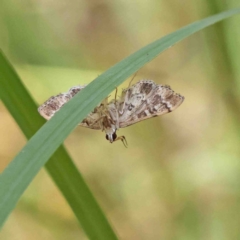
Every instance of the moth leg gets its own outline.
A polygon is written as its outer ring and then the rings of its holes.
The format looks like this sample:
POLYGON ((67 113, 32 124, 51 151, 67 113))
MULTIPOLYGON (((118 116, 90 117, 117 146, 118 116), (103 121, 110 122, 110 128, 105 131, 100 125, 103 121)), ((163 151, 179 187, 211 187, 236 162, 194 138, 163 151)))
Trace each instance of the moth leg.
MULTIPOLYGON (((114 105, 116 114, 115 118, 116 116, 116 120, 115 124, 117 129, 119 129, 119 115, 118 108, 119 104, 117 100, 117 97, 118 89, 116 86, 115 97, 114 102, 115 100, 114 105)), ((110 114, 111 116, 111 113, 110 114)))
POLYGON ((122 92, 123 99, 121 101, 118 108, 118 112, 120 115, 123 114, 125 107, 127 101, 128 103, 128 94, 129 96, 128 87, 127 89, 123 89, 122 92), (121 104, 122 103, 124 104, 121 104))
POLYGON ((123 114, 125 107, 126 101, 124 99, 123 104, 121 108, 119 107, 118 113, 121 115, 122 114, 123 114))
POLYGON ((117 96, 118 88, 116 86, 115 97, 115 106, 117 101, 117 96))
POLYGON ((127 141, 125 137, 126 136, 119 136, 121 137, 117 137, 114 141, 114 142, 118 140, 121 140, 123 144, 127 149, 128 146, 127 141))
MULTIPOLYGON (((89 118, 93 120, 96 120, 89 114, 83 121, 88 118, 89 118)), ((89 123, 85 121, 85 123, 89 126, 93 125, 96 121, 94 123, 90 124, 89 123)), ((84 122, 82 122, 77 125, 82 125, 80 124, 84 122)))
MULTIPOLYGON (((90 126, 91 126, 100 121, 104 116, 102 116, 89 125, 90 126)), ((101 125, 102 128, 102 132, 104 130, 102 126, 101 125)))
POLYGON ((119 129, 119 113, 116 109, 116 128, 119 129))

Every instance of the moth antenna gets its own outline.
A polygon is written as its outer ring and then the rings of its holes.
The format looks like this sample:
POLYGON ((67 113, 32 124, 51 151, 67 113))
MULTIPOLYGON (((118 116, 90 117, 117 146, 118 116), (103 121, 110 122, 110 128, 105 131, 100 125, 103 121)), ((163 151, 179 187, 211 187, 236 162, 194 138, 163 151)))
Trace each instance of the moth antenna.
POLYGON ((128 89, 130 87, 132 82, 136 76, 138 72, 138 70, 133 76, 129 84, 128 89))

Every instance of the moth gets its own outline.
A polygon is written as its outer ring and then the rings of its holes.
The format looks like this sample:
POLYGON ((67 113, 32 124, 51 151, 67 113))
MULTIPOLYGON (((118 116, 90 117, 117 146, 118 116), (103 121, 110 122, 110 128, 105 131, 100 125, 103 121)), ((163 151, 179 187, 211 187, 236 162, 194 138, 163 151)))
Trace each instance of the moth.
MULTIPOLYGON (((111 143, 112 143, 120 139, 126 147, 127 143, 125 136, 120 136, 118 137, 116 133, 119 128, 123 128, 144 120, 171 112, 180 106, 184 100, 184 97, 176 93, 167 85, 160 85, 151 80, 141 80, 130 87, 122 90, 121 96, 117 99, 117 91, 116 89, 115 99, 108 101, 108 97, 103 100, 93 111, 89 113, 87 117, 79 124, 80 126, 92 129, 105 131, 106 139, 111 143)), ((87 86, 77 86, 70 88, 68 92, 59 94, 51 97, 38 108, 38 110, 41 116, 48 120, 67 102, 83 89, 87 86)))

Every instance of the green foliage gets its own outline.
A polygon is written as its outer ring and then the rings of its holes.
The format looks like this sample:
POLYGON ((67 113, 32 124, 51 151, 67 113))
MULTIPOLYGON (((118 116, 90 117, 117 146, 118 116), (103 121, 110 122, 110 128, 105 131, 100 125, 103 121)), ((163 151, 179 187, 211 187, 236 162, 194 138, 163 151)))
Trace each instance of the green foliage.
MULTIPOLYGON (((212 16, 189 25, 146 46, 117 64, 105 72, 91 83, 75 97, 70 101, 49 121, 38 131, 37 130, 44 121, 37 115, 36 106, 11 67, 6 61, 3 55, 0 55, 0 72, 1 76, 0 81, 1 86, 0 90, 1 98, 15 119, 26 136, 29 138, 33 136, 22 150, 5 170, 1 176, 0 187, 0 225, 2 226, 7 217, 14 208, 21 195, 38 172, 69 134, 99 102, 103 99, 116 87, 128 77, 154 58, 159 54, 176 43, 198 31, 219 21, 234 15, 240 13, 240 9, 238 8, 212 16)), ((47 164, 47 169, 62 192, 68 201, 90 239, 116 239, 116 237, 81 177, 63 148, 61 147, 47 164)))

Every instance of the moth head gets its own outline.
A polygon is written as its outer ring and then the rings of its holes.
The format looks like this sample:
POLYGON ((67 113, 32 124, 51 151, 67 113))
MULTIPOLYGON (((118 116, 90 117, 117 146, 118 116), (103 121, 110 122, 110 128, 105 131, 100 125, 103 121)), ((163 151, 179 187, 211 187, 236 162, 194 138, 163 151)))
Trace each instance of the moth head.
POLYGON ((127 142, 125 137, 123 136, 117 137, 116 130, 111 130, 113 131, 107 132, 105 129, 106 133, 106 139, 111 143, 116 142, 114 141, 120 140, 122 141, 124 146, 127 147, 127 142))
POLYGON ((116 140, 117 136, 116 131, 115 130, 114 132, 106 133, 106 139, 110 141, 110 143, 114 142, 116 140))

